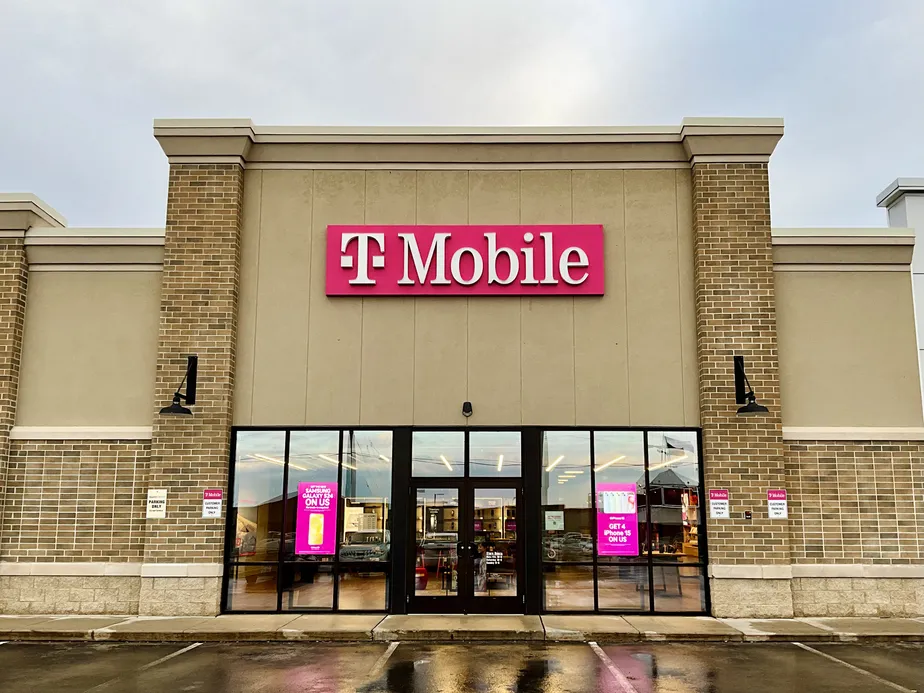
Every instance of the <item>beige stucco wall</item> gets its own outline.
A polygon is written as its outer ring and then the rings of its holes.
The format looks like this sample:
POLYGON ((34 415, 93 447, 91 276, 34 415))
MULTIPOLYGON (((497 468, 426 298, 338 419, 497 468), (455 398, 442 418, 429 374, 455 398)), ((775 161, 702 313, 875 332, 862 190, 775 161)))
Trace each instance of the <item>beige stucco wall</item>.
POLYGON ((919 388, 910 273, 906 271, 779 271, 775 272, 783 424, 787 426, 852 427, 921 427, 922 409, 919 388))
POLYGON ((693 294, 691 177, 689 170, 425 170, 250 170, 246 171, 234 423, 239 424, 496 425, 535 424, 580 425, 698 425, 698 405, 693 294), (325 226, 334 223, 604 223, 607 270, 606 296, 574 298, 326 298, 324 291, 325 226), (466 421, 459 412, 464 400, 473 402, 475 415, 466 421))
POLYGON ((161 273, 152 271, 34 271, 29 277, 23 341, 23 351, 16 424, 22 426, 151 426, 158 324, 161 273))

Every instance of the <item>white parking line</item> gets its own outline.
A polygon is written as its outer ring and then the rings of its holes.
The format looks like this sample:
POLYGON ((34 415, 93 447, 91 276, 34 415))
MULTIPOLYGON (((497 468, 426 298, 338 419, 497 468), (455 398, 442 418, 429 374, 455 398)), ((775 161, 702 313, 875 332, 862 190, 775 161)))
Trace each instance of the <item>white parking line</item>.
POLYGON ((910 689, 890 681, 868 671, 840 659, 799 642, 794 642, 793 644, 803 649, 846 667, 856 672, 867 676, 885 685, 904 693, 916 693, 915 689, 910 689))
MULTIPOLYGON (((137 671, 144 671, 160 664, 202 645, 204 643, 197 642, 151 662, 138 668, 137 671)), ((89 689, 84 693, 92 693, 106 689, 110 685, 120 680, 123 677, 115 677, 89 689)))
POLYGON ((591 641, 588 644, 594 652, 603 663, 612 676, 616 679, 622 693, 638 693, 637 690, 600 647, 596 642, 591 641))
POLYGON ((153 667, 200 646, 204 643, 197 642, 152 662, 139 668, 139 671, 143 671, 153 667))
POLYGON ((387 662, 401 642, 396 641, 391 643, 385 653, 382 654, 371 669, 368 675, 368 679, 375 679, 380 675, 387 662))

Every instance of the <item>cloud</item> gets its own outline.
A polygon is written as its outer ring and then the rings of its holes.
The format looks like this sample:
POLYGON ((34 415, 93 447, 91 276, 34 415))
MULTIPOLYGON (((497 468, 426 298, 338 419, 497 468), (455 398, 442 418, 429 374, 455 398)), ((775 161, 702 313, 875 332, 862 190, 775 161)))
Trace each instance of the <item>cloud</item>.
POLYGON ((920 174, 924 150, 915 120, 922 98, 917 87, 924 67, 919 38, 924 32, 924 6, 916 0, 747 3, 725 0, 692 3, 522 0, 316 2, 209 0, 81 0, 0 0, 0 62, 4 67, 4 104, 0 111, 0 189, 34 191, 79 225, 160 225, 164 218, 166 162, 151 134, 152 118, 196 116, 250 117, 261 124, 490 125, 676 124, 685 115, 782 115, 788 129, 771 166, 774 224, 863 225, 882 223, 884 216, 874 205, 874 195, 895 176, 920 174))

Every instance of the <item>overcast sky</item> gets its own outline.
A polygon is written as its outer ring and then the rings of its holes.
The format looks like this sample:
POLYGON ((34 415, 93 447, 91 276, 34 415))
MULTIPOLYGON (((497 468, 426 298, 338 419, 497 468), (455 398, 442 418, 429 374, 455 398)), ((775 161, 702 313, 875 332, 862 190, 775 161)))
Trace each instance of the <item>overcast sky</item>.
POLYGON ((258 124, 342 125, 675 125, 685 116, 783 116, 787 130, 770 163, 774 226, 882 226, 886 214, 875 206, 875 195, 897 176, 924 176, 924 2, 920 0, 741 0, 670 2, 503 0, 237 1, 223 0, 0 0, 0 191, 33 191, 78 226, 163 226, 168 165, 151 132, 154 117, 250 117, 258 124))

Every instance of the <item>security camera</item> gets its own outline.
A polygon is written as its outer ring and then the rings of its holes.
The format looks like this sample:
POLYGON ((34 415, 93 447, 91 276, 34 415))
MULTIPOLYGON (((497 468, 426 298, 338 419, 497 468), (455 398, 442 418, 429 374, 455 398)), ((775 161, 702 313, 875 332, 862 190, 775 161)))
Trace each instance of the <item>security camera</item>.
POLYGON ((471 417, 473 413, 472 402, 467 401, 462 404, 462 412, 463 416, 467 417, 471 417))

